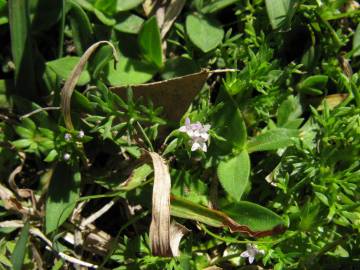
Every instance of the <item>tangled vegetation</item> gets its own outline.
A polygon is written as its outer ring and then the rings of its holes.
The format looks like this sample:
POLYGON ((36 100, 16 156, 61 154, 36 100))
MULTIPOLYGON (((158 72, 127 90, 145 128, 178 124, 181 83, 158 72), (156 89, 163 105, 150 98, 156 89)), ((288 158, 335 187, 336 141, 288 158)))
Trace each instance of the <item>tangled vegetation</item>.
POLYGON ((359 269, 360 259, 360 4, 352 0, 164 0, 0 0, 0 60, 0 269, 160 269, 177 270, 208 269, 359 269))

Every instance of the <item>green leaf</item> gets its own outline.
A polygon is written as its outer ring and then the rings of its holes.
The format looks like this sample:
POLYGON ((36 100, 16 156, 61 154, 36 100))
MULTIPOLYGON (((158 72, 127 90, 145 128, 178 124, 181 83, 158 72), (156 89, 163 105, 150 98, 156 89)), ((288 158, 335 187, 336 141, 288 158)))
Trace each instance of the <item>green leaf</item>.
POLYGON ((135 59, 129 58, 120 55, 120 60, 118 64, 116 69, 114 69, 114 62, 110 60, 109 67, 109 72, 107 78, 111 85, 120 86, 125 86, 135 84, 140 84, 149 81, 153 76, 156 72, 156 70, 153 66, 135 59))
POLYGON ((205 53, 206 53, 216 48, 221 42, 224 36, 224 31, 220 24, 216 20, 212 19, 202 16, 195 14, 189 14, 186 19, 186 31, 192 43, 200 49, 205 53))
POLYGON ((116 10, 119 12, 124 11, 130 10, 136 7, 141 4, 145 0, 117 0, 116 10))
POLYGON ((235 149, 236 150, 241 151, 245 144, 247 137, 247 132, 245 124, 242 115, 235 102, 232 98, 223 88, 221 90, 217 99, 217 103, 223 103, 223 107, 214 115, 213 123, 213 127, 217 134, 222 137, 226 139, 225 144, 223 141, 219 142, 215 142, 219 149, 221 149, 224 151, 229 152, 235 149))
POLYGON ((49 153, 44 160, 46 162, 53 162, 58 156, 58 152, 54 149, 52 149, 49 153))
POLYGON ((73 39, 76 49, 78 55, 82 55, 86 50, 93 42, 93 30, 88 17, 84 10, 76 3, 72 1, 70 10, 69 15, 70 22, 73 39))
POLYGON ((272 211, 266 208, 251 202, 243 201, 236 203, 227 206, 222 210, 238 223, 244 225, 248 227, 253 231, 264 232, 271 230, 279 226, 285 225, 282 218, 272 211))
POLYGON ((286 100, 281 103, 278 109, 277 114, 277 125, 280 127, 298 118, 302 113, 302 108, 298 98, 294 96, 289 96, 286 100))
POLYGON ((29 236, 29 229, 30 227, 29 222, 26 222, 23 227, 21 231, 20 236, 16 243, 14 250, 11 257, 11 260, 13 267, 14 270, 21 270, 23 265, 24 259, 25 258, 26 246, 29 236))
POLYGON ((354 34, 353 39, 352 50, 356 50, 355 51, 353 54, 354 57, 360 55, 360 22, 357 26, 357 27, 354 34))
POLYGON ((110 16, 115 14, 116 10, 117 0, 96 0, 94 7, 98 10, 106 14, 106 15, 110 15, 110 16))
POLYGON ((220 211, 211 209, 181 198, 171 195, 171 215, 182 218, 198 221, 214 227, 228 227, 231 232, 240 232, 253 237, 261 237, 283 232, 285 228, 285 222, 276 214, 268 209, 253 203, 243 201, 233 204, 227 206, 225 211, 220 211))
POLYGON ((125 14, 117 16, 117 22, 115 26, 114 24, 114 29, 120 32, 135 34, 139 33, 140 30, 144 22, 144 20, 140 17, 136 15, 129 13, 130 14, 125 14))
POLYGON ((294 139, 298 137, 298 130, 289 129, 283 128, 277 128, 265 132, 253 138, 247 143, 246 147, 249 153, 260 151, 266 151, 275 150, 281 148, 288 147, 294 143, 294 139))
POLYGON ((16 94, 20 95, 25 98, 36 99, 37 95, 35 84, 35 80, 32 46, 30 26, 29 17, 30 19, 29 9, 28 5, 29 1, 17 0, 8 1, 9 9, 10 35, 11 39, 11 51, 15 66, 15 84, 16 94))
POLYGON ((297 85, 298 90, 302 93, 315 95, 319 95, 323 94, 321 89, 325 88, 328 81, 328 76, 324 75, 314 75, 308 77, 302 81, 297 85))
POLYGON ((47 200, 46 199, 45 223, 46 233, 52 232, 62 225, 66 219, 70 216, 75 206, 75 203, 79 196, 81 176, 80 172, 74 168, 64 163, 59 163, 55 169, 50 183, 47 200))
POLYGON ((214 13, 223 9, 230 5, 231 5, 235 3, 240 1, 238 0, 214 0, 216 1, 211 1, 211 2, 206 4, 206 6, 205 6, 201 9, 202 13, 214 13))
POLYGON ((20 140, 16 140, 11 143, 18 149, 23 149, 29 147, 33 142, 32 140, 26 139, 18 139, 20 140))
POLYGON ((235 200, 240 201, 243 194, 249 184, 250 168, 250 161, 249 156, 246 150, 243 150, 241 153, 229 159, 220 161, 217 169, 217 173, 221 184, 227 193, 232 196, 235 200))
POLYGON ((163 64, 162 51, 160 31, 158 26, 157 21, 155 16, 153 16, 144 23, 140 31, 138 36, 138 40, 140 47, 140 49, 143 55, 148 62, 155 64, 158 68, 162 68, 163 64))
MULTIPOLYGON (((72 57, 66 57, 47 62, 46 65, 53 70, 56 74, 64 79, 67 79, 70 75, 70 74, 73 69, 78 63, 80 59, 80 57, 76 57, 70 56, 72 57)), ((88 70, 87 72, 86 70, 82 72, 78 81, 78 85, 83 85, 87 84, 90 80, 90 76, 88 70)))
POLYGON ((298 0, 265 0, 266 7, 268 16, 273 29, 277 29, 288 30, 292 18, 295 12, 295 5, 298 0))

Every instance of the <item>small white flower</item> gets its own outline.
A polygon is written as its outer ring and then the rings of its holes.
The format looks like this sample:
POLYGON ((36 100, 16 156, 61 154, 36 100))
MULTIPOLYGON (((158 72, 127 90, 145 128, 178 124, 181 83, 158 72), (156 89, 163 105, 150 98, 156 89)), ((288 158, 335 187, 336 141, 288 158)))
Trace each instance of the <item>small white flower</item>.
POLYGON ((70 141, 72 137, 71 134, 67 133, 64 135, 64 139, 67 141, 70 141))
POLYGON ((247 246, 247 250, 241 253, 240 256, 244 258, 248 258, 249 263, 252 264, 254 260, 256 255, 259 254, 260 254, 264 255, 266 251, 257 249, 257 246, 252 244, 248 244, 247 246))
POLYGON ((84 131, 82 130, 80 130, 78 134, 78 138, 80 138, 80 139, 84 137, 85 135, 84 131))
POLYGON ((207 151, 207 146, 206 142, 208 141, 209 137, 209 136, 208 132, 211 126, 208 124, 203 125, 199 122, 192 124, 191 123, 189 118, 186 118, 185 123, 185 125, 180 127, 178 131, 186 133, 191 139, 192 144, 191 151, 195 151, 199 149, 205 152, 207 151))
POLYGON ((69 153, 65 153, 63 157, 64 160, 66 161, 70 159, 71 155, 69 153))

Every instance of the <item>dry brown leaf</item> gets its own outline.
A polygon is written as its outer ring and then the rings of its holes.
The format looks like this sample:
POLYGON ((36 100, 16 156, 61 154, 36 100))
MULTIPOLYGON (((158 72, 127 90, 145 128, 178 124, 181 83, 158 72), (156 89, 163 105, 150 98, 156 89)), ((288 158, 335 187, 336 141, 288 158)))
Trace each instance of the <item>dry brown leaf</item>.
POLYGON ((154 179, 152 199, 152 219, 149 233, 151 245, 152 255, 158 256, 169 257, 173 255, 170 244, 170 197, 171 181, 168 167, 162 157, 156 153, 152 152, 149 152, 150 157, 151 157, 154 169, 154 179))
POLYGON ((64 117, 64 121, 67 128, 71 130, 74 129, 71 118, 71 107, 70 109, 71 101, 71 97, 77 82, 87 62, 90 57, 100 45, 105 44, 109 45, 112 49, 114 58, 117 63, 118 59, 117 53, 115 47, 110 42, 106 41, 99 41, 88 48, 85 52, 81 57, 78 64, 75 66, 70 75, 67 79, 61 91, 61 109, 64 117))
MULTIPOLYGON (((131 86, 135 98, 143 97, 146 100, 151 99, 155 106, 161 106, 164 110, 164 116, 168 119, 174 121, 179 121, 188 108, 195 97, 203 87, 209 75, 210 71, 206 70, 201 70, 203 71, 188 75, 167 80, 145 84, 133 85, 131 86)), ((114 86, 109 89, 124 99, 126 98, 126 91, 129 87, 122 86, 120 87, 114 86)))
POLYGON ((172 253, 172 255, 176 257, 181 255, 180 254, 179 248, 180 242, 181 240, 184 235, 190 232, 191 231, 184 226, 174 221, 173 221, 170 226, 170 245, 172 253))
POLYGON ((35 213, 34 212, 33 209, 23 206, 16 198, 10 189, 7 188, 1 184, 0 185, 0 199, 3 201, 5 209, 10 210, 23 214, 27 215, 31 215, 35 213))
POLYGON ((345 93, 337 93, 339 94, 334 94, 326 96, 323 100, 320 106, 318 106, 317 110, 323 110, 324 108, 324 102, 326 102, 328 107, 331 109, 335 108, 337 106, 343 102, 349 95, 345 93))

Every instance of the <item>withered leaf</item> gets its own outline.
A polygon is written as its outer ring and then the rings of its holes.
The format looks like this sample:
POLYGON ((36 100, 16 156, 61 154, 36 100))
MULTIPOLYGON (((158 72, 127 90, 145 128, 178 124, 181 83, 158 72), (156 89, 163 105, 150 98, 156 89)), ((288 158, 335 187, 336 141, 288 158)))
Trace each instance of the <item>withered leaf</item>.
POLYGON ((149 152, 150 157, 151 157, 154 169, 154 179, 152 199, 152 219, 149 233, 151 245, 152 254, 156 256, 160 256, 169 257, 173 255, 170 244, 170 197, 171 181, 168 167, 162 157, 156 153, 153 152, 149 152))
MULTIPOLYGON (((188 75, 167 80, 145 84, 131 85, 135 98, 143 97, 145 101, 151 99, 155 106, 161 106, 164 110, 164 116, 168 119, 174 121, 179 121, 182 116, 186 111, 195 97, 202 88, 211 72, 208 70, 202 70, 202 71, 188 75)), ((114 86, 109 89, 124 99, 126 98, 126 91, 129 87, 122 86, 120 87, 114 86)))
POLYGON ((86 64, 90 57, 100 45, 106 44, 110 46, 113 51, 113 55, 117 63, 118 60, 117 53, 115 47, 110 42, 106 41, 99 41, 88 48, 85 52, 81 57, 78 64, 75 66, 70 75, 67 79, 61 91, 61 108, 64 118, 65 125, 69 129, 74 129, 71 118, 71 107, 70 109, 71 101, 71 97, 77 82, 86 64))

